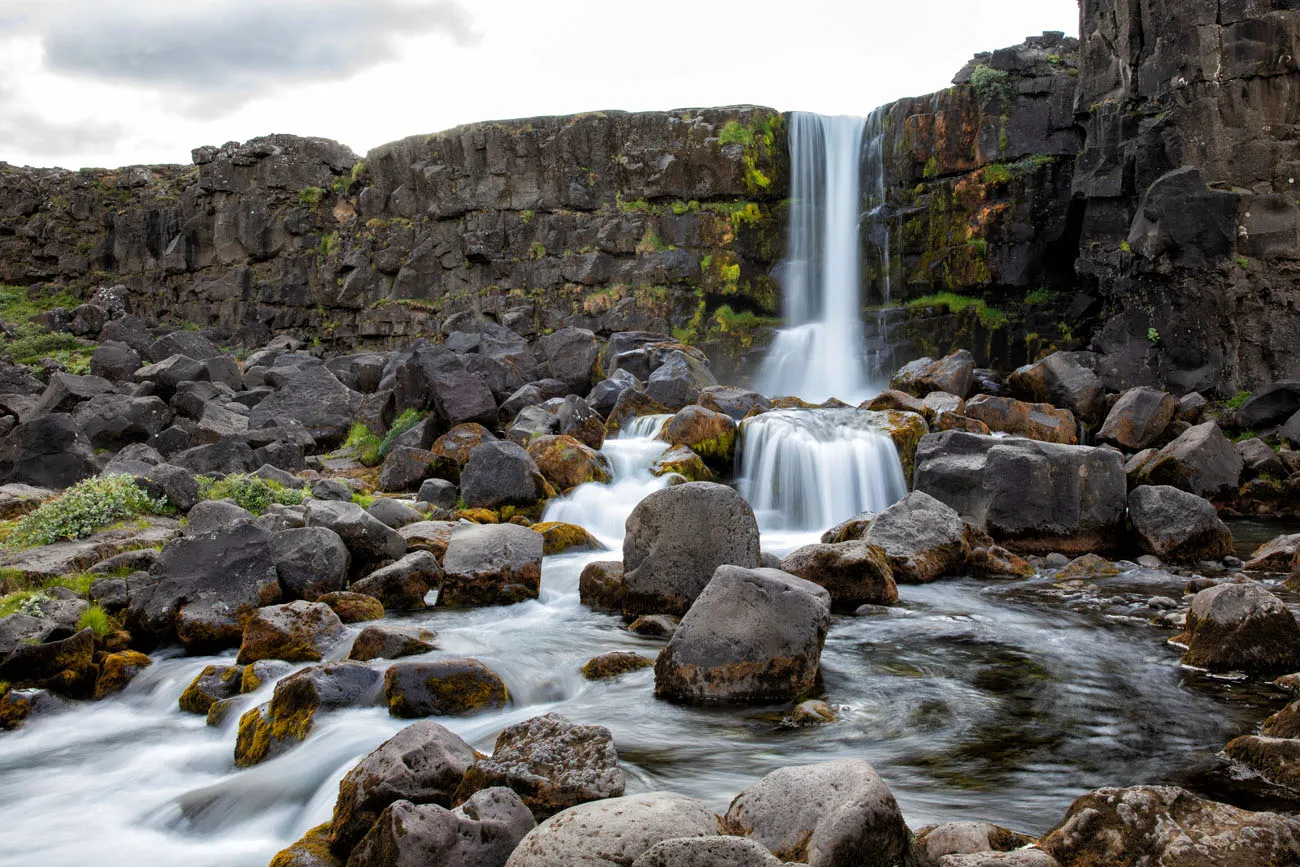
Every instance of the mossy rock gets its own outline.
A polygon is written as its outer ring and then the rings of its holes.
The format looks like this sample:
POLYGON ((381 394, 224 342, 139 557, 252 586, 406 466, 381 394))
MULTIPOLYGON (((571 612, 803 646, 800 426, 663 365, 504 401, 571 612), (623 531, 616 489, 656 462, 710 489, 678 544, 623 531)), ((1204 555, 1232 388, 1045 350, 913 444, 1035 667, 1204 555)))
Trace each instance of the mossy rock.
POLYGON ((206 715, 214 702, 239 694, 244 670, 243 665, 221 665, 213 664, 205 667, 186 689, 179 698, 179 706, 182 711, 199 715, 206 715))
POLYGON ((543 535, 543 555, 559 554, 571 549, 599 551, 607 549, 585 529, 577 525, 561 522, 544 522, 532 525, 531 529, 543 535))
POLYGON ((455 512, 455 518, 458 520, 466 520, 478 524, 496 524, 502 522, 497 513, 489 509, 483 508, 476 509, 466 509, 455 512))
POLYGON ((95 684, 94 699, 99 700, 123 690, 137 674, 152 664, 152 660, 146 654, 130 650, 126 650, 117 653, 107 654, 99 663, 100 672, 95 684))
POLYGON ((905 478, 910 489, 915 463, 915 456, 920 440, 930 432, 929 427, 923 416, 916 413, 892 410, 873 413, 873 424, 882 432, 889 435, 894 444, 903 467, 905 478))
POLYGON ((464 716, 504 708, 510 696, 501 677, 476 659, 451 659, 432 662, 395 663, 386 671, 384 679, 384 690, 390 715, 401 718, 412 718, 430 716, 464 716))
POLYGON ((657 477, 675 474, 690 482, 710 482, 714 480, 714 475, 700 455, 685 446, 676 446, 668 449, 655 460, 651 467, 651 473, 657 477))
POLYGON ((327 604, 344 623, 351 623, 382 619, 384 615, 384 609, 380 600, 368 595, 354 592, 341 591, 325 594, 317 600, 327 604))
POLYGON ((343 867, 344 861, 334 855, 330 850, 328 843, 331 824, 328 822, 310 829, 300 840, 276 854, 268 867, 343 867))
POLYGON ((665 423, 661 436, 672 445, 688 447, 706 461, 718 465, 729 465, 734 457, 738 435, 738 427, 736 421, 728 415, 696 405, 692 405, 684 408, 665 423))
POLYGON ((566 492, 580 485, 592 482, 609 483, 613 478, 607 457, 569 435, 548 435, 535 438, 528 443, 527 450, 548 482, 560 493, 566 492))
POLYGON ((618 651, 598 656, 588 661, 582 668, 583 677, 588 680, 601 680, 612 679, 628 673, 654 666, 654 659, 632 652, 618 651))

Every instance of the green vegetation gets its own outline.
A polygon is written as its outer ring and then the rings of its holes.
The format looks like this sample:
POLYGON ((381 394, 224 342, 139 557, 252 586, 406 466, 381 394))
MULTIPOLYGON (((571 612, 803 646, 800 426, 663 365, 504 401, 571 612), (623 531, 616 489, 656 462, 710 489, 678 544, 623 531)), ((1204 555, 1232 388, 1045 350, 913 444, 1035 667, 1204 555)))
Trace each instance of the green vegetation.
POLYGON ((1235 260, 1238 266, 1245 270, 1249 270, 1250 264, 1248 259, 1244 257, 1237 257, 1235 260))
POLYGON ((301 189, 298 196, 300 204, 308 206, 315 206, 321 201, 325 194, 325 190, 320 187, 311 186, 301 189))
POLYGON ((1050 303, 1056 299, 1057 295, 1055 291, 1044 286, 1037 289, 1033 290, 1026 295, 1025 302, 1027 305, 1036 306, 1050 303))
POLYGON ((527 209, 520 212, 520 219, 523 224, 530 225, 534 219, 535 213, 532 209, 527 209))
POLYGON ((1015 94, 1015 81, 1007 71, 995 70, 985 65, 981 64, 974 69, 971 76, 971 85, 982 104, 996 99, 1001 101, 1004 105, 1012 100, 1015 94))
POLYGON ((106 611, 100 605, 93 605, 83 612, 77 623, 78 630, 90 628, 97 638, 102 639, 111 632, 115 631, 115 626, 106 611))
MULTIPOLYGON (((984 168, 982 176, 985 183, 991 185, 1004 185, 1015 179, 1031 174, 1053 163, 1055 158, 1047 155, 1032 155, 1013 162, 992 164, 984 168)), ((1002 147, 1006 148, 1006 143, 1002 142, 1002 147)))
POLYGON ((747 187, 752 191, 766 190, 771 184, 771 179, 758 165, 760 159, 764 158, 771 153, 781 129, 783 121, 780 115, 769 115, 749 125, 733 120, 725 124, 718 137, 719 144, 723 146, 739 145, 744 148, 744 161, 747 187))
POLYGON ((362 508, 368 510, 377 497, 358 493, 354 493, 351 498, 351 501, 362 508))
POLYGON ((986 240, 982 238, 976 238, 969 241, 968 244, 977 258, 981 260, 987 260, 988 252, 988 244, 986 240))
POLYGON ((1234 397, 1225 402, 1227 408, 1235 410, 1240 409, 1250 400, 1253 395, 1251 391, 1239 391, 1234 397))
POLYGON ((960 316, 969 309, 973 309, 981 325, 990 330, 1000 329, 1008 323, 1008 316, 999 309, 988 305, 984 300, 945 291, 912 300, 906 305, 910 309, 933 307, 946 307, 952 314, 960 316))
POLYGON ((322 256, 329 256, 334 252, 338 244, 338 237, 337 233, 331 233, 322 237, 320 241, 318 250, 322 256))
POLYGON ((926 162, 923 169, 923 178, 930 179, 936 177, 939 171, 937 158, 935 156, 931 156, 926 162))
POLYGON ((391 450, 399 437, 412 429, 427 417, 429 413, 413 409, 407 409, 396 418, 381 442, 377 452, 381 461, 391 450))
POLYGON ((530 247, 528 251, 528 258, 531 260, 536 260, 544 257, 548 254, 546 248, 541 242, 534 242, 530 247))
POLYGON ((52 358, 70 373, 87 374, 94 346, 85 344, 70 334, 52 331, 31 321, 37 315, 60 307, 71 310, 81 303, 75 296, 65 293, 31 298, 25 288, 0 285, 0 320, 10 325, 17 337, 1 345, 0 350, 15 363, 38 368, 41 358, 52 358))
POLYGON ((626 201, 622 199, 621 193, 616 193, 615 202, 618 211, 625 214, 640 213, 652 214, 657 212, 657 209, 645 200, 636 200, 626 201))
POLYGON ((347 438, 343 444, 344 448, 350 448, 356 450, 358 461, 364 465, 370 467, 377 466, 381 461, 379 453, 383 440, 372 431, 362 422, 355 422, 351 427, 347 438))
POLYGON ((18 549, 50 544, 57 541, 84 538, 101 528, 126 518, 147 514, 161 514, 169 508, 165 498, 154 499, 141 489, 130 476, 114 475, 83 480, 21 519, 5 541, 4 547, 18 549))
POLYGON ((198 476, 200 498, 207 500, 217 500, 228 499, 255 515, 262 515, 272 504, 287 505, 301 505, 308 496, 306 491, 286 488, 277 482, 235 473, 219 480, 206 476, 198 476))
POLYGON ((1152 344, 1159 342, 1160 338, 1159 330, 1153 327, 1149 327, 1147 331, 1147 338, 1152 344))
POLYGON ((1131 254, 1132 250, 1131 246, 1127 241, 1123 241, 1120 245, 1120 250, 1127 254, 1131 254))

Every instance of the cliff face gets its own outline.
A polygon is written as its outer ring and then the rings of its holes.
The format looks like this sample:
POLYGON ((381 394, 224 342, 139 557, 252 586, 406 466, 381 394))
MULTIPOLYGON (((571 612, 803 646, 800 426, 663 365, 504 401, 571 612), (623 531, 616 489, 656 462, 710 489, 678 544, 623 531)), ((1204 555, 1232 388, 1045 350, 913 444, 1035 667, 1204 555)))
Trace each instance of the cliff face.
POLYGON ((383 145, 363 160, 336 142, 280 135, 193 152, 195 167, 134 167, 113 172, 0 168, 0 282, 23 285, 54 283, 82 287, 122 281, 131 289, 132 310, 148 318, 173 317, 224 329, 250 343, 287 329, 343 346, 389 342, 462 326, 467 318, 490 317, 528 335, 570 324, 612 329, 675 328, 700 340, 723 336, 729 324, 777 315, 778 290, 768 273, 781 254, 782 200, 787 183, 782 118, 770 109, 744 108, 646 114, 608 113, 483 124, 383 145))

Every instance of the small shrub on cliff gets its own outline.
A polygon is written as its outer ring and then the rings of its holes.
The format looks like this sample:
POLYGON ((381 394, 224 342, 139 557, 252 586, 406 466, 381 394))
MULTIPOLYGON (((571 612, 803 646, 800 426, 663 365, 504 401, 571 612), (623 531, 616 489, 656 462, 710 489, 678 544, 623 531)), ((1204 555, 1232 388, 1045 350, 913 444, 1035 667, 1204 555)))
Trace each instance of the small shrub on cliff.
POLYGON ((141 489, 130 476, 114 475, 87 479, 71 487, 61 496, 45 504, 23 518, 5 541, 5 547, 16 549, 44 545, 63 540, 72 540, 87 537, 102 527, 133 516, 145 514, 161 514, 169 507, 165 498, 154 499, 141 489))
POLYGON ((974 69, 971 76, 971 85, 981 103, 986 103, 996 99, 1005 104, 1011 101, 1015 94, 1015 83, 1008 71, 996 70, 982 64, 974 69))
POLYGON ((273 504, 284 505, 300 505, 307 497, 307 491, 286 488, 275 482, 256 477, 236 474, 217 480, 207 476, 198 476, 200 498, 211 500, 228 499, 255 515, 260 515, 273 504))
POLYGON ((311 206, 317 205, 323 198, 325 191, 320 187, 312 187, 303 188, 299 193, 299 202, 304 205, 311 206))

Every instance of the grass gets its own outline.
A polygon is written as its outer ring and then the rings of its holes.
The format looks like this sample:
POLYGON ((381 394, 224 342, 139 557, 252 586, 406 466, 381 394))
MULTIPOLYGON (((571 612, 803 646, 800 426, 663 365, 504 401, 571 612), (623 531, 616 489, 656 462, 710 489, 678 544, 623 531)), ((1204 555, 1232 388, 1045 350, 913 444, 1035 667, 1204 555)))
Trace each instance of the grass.
POLYGON ((234 474, 218 480, 207 476, 198 476, 200 498, 207 500, 228 499, 255 515, 261 515, 272 505, 301 505, 307 497, 307 491, 286 488, 277 482, 240 474, 234 474))
POLYGON ((1053 302, 1057 296, 1056 292, 1046 287, 1041 287, 1030 292, 1026 295, 1025 302, 1028 305, 1035 306, 1047 304, 1053 302))
POLYGON ((325 190, 322 187, 311 186, 303 188, 300 192, 298 197, 300 204, 311 206, 317 205, 322 199, 325 194, 325 190))
POLYGON ((91 605, 79 618, 77 626, 78 630, 90 628, 97 638, 101 639, 110 633, 116 631, 115 625, 111 618, 103 608, 98 605, 91 605))
POLYGON ((399 437, 415 427, 428 416, 427 412, 411 409, 407 409, 395 419, 379 446, 378 455, 381 460, 390 452, 399 437))
POLYGON ((371 467, 378 465, 380 461, 379 450, 383 441, 362 422, 355 422, 351 427, 343 447, 354 449, 357 453, 359 462, 366 466, 371 467))
POLYGON ((71 310, 82 302, 68 292, 31 298, 25 288, 0 285, 0 320, 10 325, 17 336, 5 344, 2 351, 15 363, 39 369, 41 358, 51 358, 70 373, 80 374, 88 372, 90 359, 95 346, 86 344, 70 334, 52 331, 33 322, 33 316, 61 307, 71 310))
POLYGON ((1234 397, 1225 402, 1225 406, 1230 409, 1237 410, 1242 408, 1252 397, 1252 392, 1248 391, 1239 391, 1234 397))
POLYGON ((34 613, 38 603, 55 598, 49 591, 58 588, 64 588, 85 597, 94 582, 104 576, 87 573, 80 573, 47 579, 36 586, 19 587, 15 586, 26 582, 16 577, 6 576, 2 584, 8 592, 0 598, 0 617, 19 612, 34 613))
POLYGON ((959 316, 972 308, 975 312, 982 326, 990 330, 1000 329, 1008 323, 1008 317, 1003 311, 990 306, 982 299, 959 295, 955 293, 944 291, 912 300, 906 305, 910 309, 933 307, 945 307, 953 314, 959 316))
POLYGON ((83 480, 21 519, 4 541, 4 547, 12 549, 28 548, 65 540, 83 539, 101 528, 130 517, 146 514, 161 514, 169 510, 166 498, 154 499, 136 485, 133 478, 121 474, 83 480))
POLYGON ((996 99, 1005 105, 1015 97, 1015 83, 1008 71, 996 70, 980 63, 973 71, 971 77, 971 85, 979 99, 983 103, 996 99))

